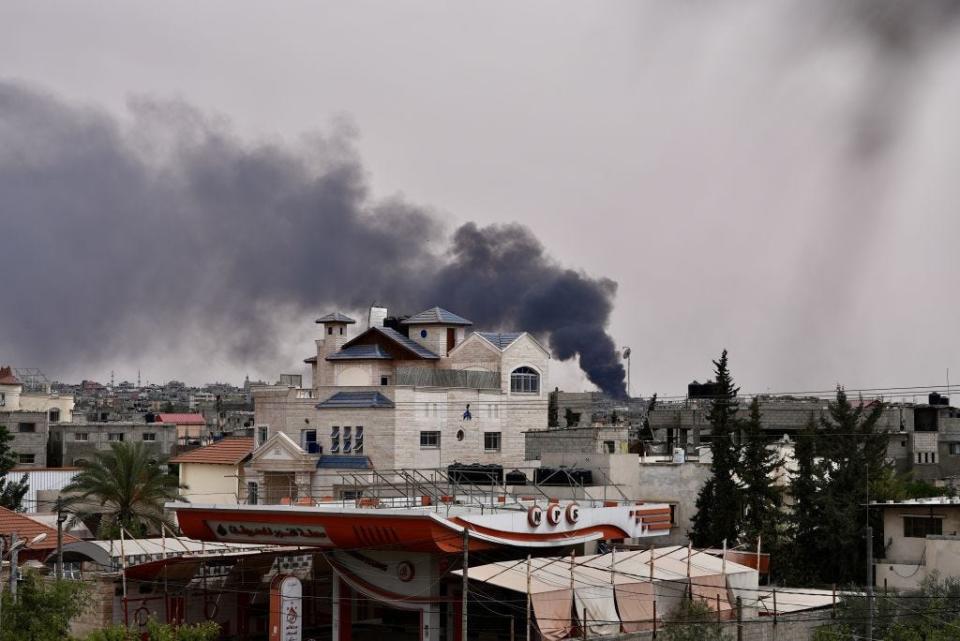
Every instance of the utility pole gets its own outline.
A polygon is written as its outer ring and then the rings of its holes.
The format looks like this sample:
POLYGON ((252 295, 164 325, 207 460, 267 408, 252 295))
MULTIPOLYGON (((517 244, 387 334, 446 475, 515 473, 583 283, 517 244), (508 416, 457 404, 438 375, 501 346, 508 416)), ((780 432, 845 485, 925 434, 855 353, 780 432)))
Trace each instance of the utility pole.
POLYGON ((18 564, 18 555, 19 549, 17 532, 13 532, 11 535, 10 554, 10 561, 9 584, 12 599, 12 603, 16 601, 18 564))
POLYGON ((526 641, 530 641, 531 635, 531 628, 532 624, 531 617, 531 555, 528 554, 526 565, 526 641))
POLYGON ((57 523, 57 546, 56 569, 56 579, 61 581, 64 577, 63 554, 63 525, 66 518, 62 510, 62 500, 59 495, 56 501, 57 523))
POLYGON ((461 621, 461 641, 468 641, 468 564, 469 560, 468 549, 468 529, 464 525, 463 532, 463 561, 462 584, 461 621))
POLYGON ((873 562, 872 539, 872 529, 870 525, 870 516, 869 497, 870 493, 869 482, 869 463, 866 469, 867 484, 866 485, 866 526, 865 530, 866 536, 866 562, 867 568, 866 584, 867 606, 868 611, 867 616, 867 631, 866 635, 868 639, 873 639, 873 633, 874 600, 873 589, 873 562))

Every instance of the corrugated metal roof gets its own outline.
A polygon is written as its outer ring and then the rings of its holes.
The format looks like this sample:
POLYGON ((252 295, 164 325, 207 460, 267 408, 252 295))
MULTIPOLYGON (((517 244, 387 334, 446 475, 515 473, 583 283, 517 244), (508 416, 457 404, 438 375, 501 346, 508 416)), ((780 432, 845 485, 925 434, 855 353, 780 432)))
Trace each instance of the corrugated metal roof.
POLYGON ((468 320, 440 307, 435 307, 430 309, 423 311, 403 321, 402 324, 409 325, 428 325, 433 324, 463 326, 473 325, 472 321, 468 320))
POLYGON ((316 409, 335 409, 374 408, 394 408, 395 406, 391 400, 379 392, 373 391, 353 391, 351 392, 340 392, 335 394, 326 400, 316 405, 316 409))
POLYGON ((355 320, 339 312, 334 312, 317 319, 315 323, 336 323, 355 324, 355 320))
POLYGON ((373 466, 368 456, 321 455, 317 463, 316 467, 322 469, 372 469, 373 466))
POLYGON ((188 451, 171 459, 170 463, 180 464, 189 463, 236 465, 253 452, 254 438, 240 437, 242 438, 226 438, 213 444, 188 451))
POLYGON ((524 334, 521 332, 499 333, 495 332, 475 332, 483 338, 490 342, 500 350, 504 350, 524 334))
POLYGON ((373 328, 402 346, 418 355, 422 358, 429 359, 439 359, 439 356, 420 344, 392 328, 384 327, 373 328))
POLYGON ((43 490, 61 490, 68 485, 79 472, 79 468, 75 467, 67 468, 15 468, 10 471, 18 480, 21 475, 26 475, 28 488, 23 500, 24 510, 29 513, 48 511, 53 508, 48 504, 38 504, 38 497, 37 492, 43 490))
POLYGON ((364 345, 354 345, 341 350, 327 357, 326 360, 368 360, 375 359, 390 360, 391 356, 385 352, 379 345, 364 345))

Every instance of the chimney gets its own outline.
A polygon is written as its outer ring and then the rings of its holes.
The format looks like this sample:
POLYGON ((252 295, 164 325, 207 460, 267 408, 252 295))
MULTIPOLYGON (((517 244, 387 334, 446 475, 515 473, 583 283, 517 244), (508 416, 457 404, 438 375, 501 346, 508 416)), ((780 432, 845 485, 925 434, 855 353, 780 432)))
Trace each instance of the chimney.
POLYGON ((370 307, 368 317, 368 328, 379 327, 383 327, 388 313, 387 308, 374 305, 370 307))

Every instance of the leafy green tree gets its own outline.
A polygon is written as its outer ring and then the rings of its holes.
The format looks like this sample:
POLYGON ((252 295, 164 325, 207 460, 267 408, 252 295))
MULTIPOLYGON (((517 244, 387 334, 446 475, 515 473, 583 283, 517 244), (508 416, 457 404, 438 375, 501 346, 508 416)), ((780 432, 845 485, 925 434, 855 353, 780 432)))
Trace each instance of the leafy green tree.
POLYGON ((0 506, 15 511, 22 511, 22 501, 28 489, 28 478, 25 473, 18 481, 11 479, 9 473, 18 462, 11 451, 9 444, 13 440, 13 436, 9 433, 5 425, 0 425, 0 506))
POLYGON ((220 632, 220 627, 216 622, 208 621, 200 623, 176 626, 169 624, 162 624, 150 619, 147 623, 146 637, 141 636, 141 632, 119 625, 93 632, 84 638, 83 641, 142 641, 145 637, 147 641, 213 641, 219 638, 220 632))
POLYGON ((82 464, 80 472, 64 490, 66 510, 104 537, 117 539, 121 525, 131 536, 142 536, 159 531, 161 525, 173 530, 174 526, 163 510, 164 503, 182 499, 178 477, 168 472, 164 461, 156 460, 150 451, 141 443, 114 442, 108 452, 98 452, 93 460, 82 464))
POLYGON ((783 461, 776 450, 771 448, 763 428, 759 397, 753 397, 749 410, 749 417, 742 425, 742 453, 738 472, 744 510, 739 541, 754 543, 760 538, 764 547, 774 552, 778 550, 781 537, 778 525, 781 521, 782 493, 774 474, 783 467, 783 461))
POLYGON ((675 610, 667 617, 667 621, 662 631, 658 636, 666 641, 726 641, 730 638, 716 622, 716 612, 703 602, 683 599, 675 610))
POLYGON ((710 409, 706 417, 711 426, 711 449, 712 455, 711 476, 701 490, 696 503, 697 513, 693 518, 693 526, 689 536, 696 546, 720 546, 724 539, 731 543, 737 540, 741 513, 742 495, 735 476, 739 463, 739 446, 734 440, 739 430, 739 421, 737 417, 739 388, 735 387, 729 370, 727 350, 723 349, 719 360, 714 361, 716 394, 711 400, 710 409))
POLYGON ((27 571, 18 586, 18 594, 15 603, 9 590, 2 593, 2 620, 0 620, 0 641, 62 641, 67 638, 70 621, 83 612, 86 606, 86 584, 74 581, 47 581, 35 572, 27 571))
POLYGON ((888 465, 885 460, 888 436, 876 428, 883 411, 883 404, 879 402, 851 404, 842 388, 838 387, 835 401, 828 403, 827 416, 822 416, 818 444, 819 462, 818 515, 822 521, 820 529, 822 545, 832 552, 819 558, 820 578, 825 582, 862 584, 865 580, 864 530, 866 523, 869 480, 881 478, 888 465))

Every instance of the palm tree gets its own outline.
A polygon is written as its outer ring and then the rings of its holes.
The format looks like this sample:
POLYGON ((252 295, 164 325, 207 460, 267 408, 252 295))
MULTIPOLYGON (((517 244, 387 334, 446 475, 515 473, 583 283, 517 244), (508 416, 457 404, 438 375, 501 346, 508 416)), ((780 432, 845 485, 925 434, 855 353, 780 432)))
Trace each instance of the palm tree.
POLYGON ((103 537, 114 538, 120 535, 120 525, 132 536, 142 536, 160 531, 161 525, 173 530, 173 522, 163 513, 164 502, 184 499, 180 494, 181 487, 177 476, 169 473, 163 460, 158 461, 142 443, 113 442, 110 451, 97 453, 93 461, 80 464, 81 471, 64 489, 65 499, 64 508, 73 515, 74 521, 82 521, 103 537))

